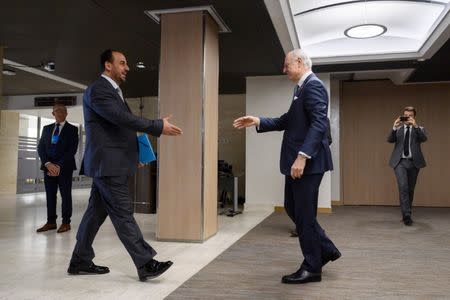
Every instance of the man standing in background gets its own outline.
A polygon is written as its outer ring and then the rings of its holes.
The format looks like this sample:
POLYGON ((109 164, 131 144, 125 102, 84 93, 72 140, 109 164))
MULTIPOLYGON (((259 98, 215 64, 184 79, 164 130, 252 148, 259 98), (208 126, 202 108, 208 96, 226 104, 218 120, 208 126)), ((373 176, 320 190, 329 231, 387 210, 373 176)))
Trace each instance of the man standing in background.
POLYGON ((412 206, 415 186, 420 169, 426 166, 425 160, 421 150, 421 143, 425 142, 427 138, 424 128, 417 125, 415 118, 416 116, 416 110, 413 106, 404 107, 403 116, 399 116, 394 122, 393 128, 388 137, 388 143, 395 143, 395 145, 389 163, 390 166, 394 169, 398 185, 400 205, 404 224, 407 226, 411 226, 413 222, 411 217, 412 211, 412 206))
POLYGON ((76 170, 75 156, 78 145, 78 128, 72 125, 66 121, 67 113, 67 108, 62 104, 57 103, 53 107, 52 113, 55 118, 55 123, 43 127, 42 136, 38 145, 38 152, 41 162, 41 168, 44 172, 44 181, 46 193, 47 207, 47 223, 36 231, 43 232, 56 229, 57 227, 56 221, 57 217, 56 211, 57 195, 58 186, 59 188, 62 200, 62 223, 60 227, 57 231, 59 233, 65 232, 71 229, 70 225, 72 213, 72 179, 73 171, 76 170))

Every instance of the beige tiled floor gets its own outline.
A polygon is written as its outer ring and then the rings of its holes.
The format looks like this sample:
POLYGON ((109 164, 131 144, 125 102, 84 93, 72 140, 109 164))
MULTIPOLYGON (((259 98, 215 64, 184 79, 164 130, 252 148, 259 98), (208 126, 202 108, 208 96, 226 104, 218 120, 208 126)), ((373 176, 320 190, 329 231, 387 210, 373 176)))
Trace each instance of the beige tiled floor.
POLYGON ((149 299, 160 299, 164 298, 269 215, 273 211, 273 207, 246 207, 245 213, 232 218, 219 216, 219 232, 203 244, 159 242, 155 240, 156 215, 137 214, 136 218, 145 238, 158 252, 156 259, 163 260, 169 259, 174 261, 174 266, 160 278, 143 283, 138 281, 136 271, 130 258, 117 236, 109 219, 105 223, 100 230, 94 243, 96 254, 95 263, 111 267, 111 273, 105 275, 89 276, 69 276, 66 272, 69 259, 74 245, 77 228, 87 203, 89 190, 78 190, 73 192, 74 204, 74 215, 72 221, 72 231, 57 235, 55 231, 37 234, 35 229, 44 223, 46 218, 45 194, 41 193, 22 195, 0 196, 0 299, 149 299))

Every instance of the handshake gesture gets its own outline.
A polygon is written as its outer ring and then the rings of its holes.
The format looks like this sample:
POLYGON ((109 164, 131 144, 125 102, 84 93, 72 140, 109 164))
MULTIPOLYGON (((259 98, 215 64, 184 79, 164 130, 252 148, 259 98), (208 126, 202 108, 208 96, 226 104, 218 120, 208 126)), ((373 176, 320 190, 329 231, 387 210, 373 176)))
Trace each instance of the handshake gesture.
POLYGON ((162 119, 163 121, 163 129, 162 133, 163 135, 174 136, 180 135, 182 134, 182 130, 178 127, 170 123, 169 120, 172 116, 173 115, 170 115, 162 119))
MULTIPOLYGON (((292 163, 290 174, 293 179, 300 179, 303 175, 306 163, 306 156, 302 155, 299 154, 293 164, 292 163)), ((240 129, 253 126, 259 127, 260 125, 260 118, 252 116, 242 116, 244 117, 237 118, 233 123, 233 127, 237 129, 240 129)))
POLYGON ((244 116, 234 120, 233 124, 234 128, 239 129, 252 126, 259 126, 260 124, 260 120, 258 117, 248 116, 244 116))
MULTIPOLYGON (((178 127, 170 123, 169 120, 172 116, 173 115, 169 115, 169 116, 163 118, 163 126, 162 135, 175 136, 181 135, 183 133, 181 129, 178 127)), ((139 168, 141 168, 147 165, 140 162, 139 162, 137 166, 139 168)))

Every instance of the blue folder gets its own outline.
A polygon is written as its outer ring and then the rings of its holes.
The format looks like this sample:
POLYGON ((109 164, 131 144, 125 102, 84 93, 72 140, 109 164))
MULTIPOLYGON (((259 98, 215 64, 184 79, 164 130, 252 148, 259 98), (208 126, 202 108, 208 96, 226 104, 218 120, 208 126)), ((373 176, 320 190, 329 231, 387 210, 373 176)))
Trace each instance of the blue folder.
POLYGON ((138 136, 139 150, 139 162, 143 164, 147 164, 155 160, 156 160, 156 158, 149 140, 147 134, 142 134, 138 136))

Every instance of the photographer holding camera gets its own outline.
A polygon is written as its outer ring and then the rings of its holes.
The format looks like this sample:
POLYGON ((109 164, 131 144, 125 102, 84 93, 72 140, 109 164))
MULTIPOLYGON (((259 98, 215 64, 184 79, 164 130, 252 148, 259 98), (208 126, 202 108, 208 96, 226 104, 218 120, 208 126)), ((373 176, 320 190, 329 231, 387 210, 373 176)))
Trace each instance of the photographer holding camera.
POLYGON ((411 218, 411 211, 415 187, 418 174, 420 169, 427 166, 421 150, 421 143, 425 142, 427 138, 424 128, 417 125, 415 118, 416 116, 416 109, 410 106, 403 109, 403 116, 399 116, 394 122, 393 128, 387 139, 389 143, 395 143, 394 149, 390 158, 389 165, 394 169, 397 181, 399 191, 400 205, 403 217, 403 223, 407 226, 411 226, 413 222, 411 218))

